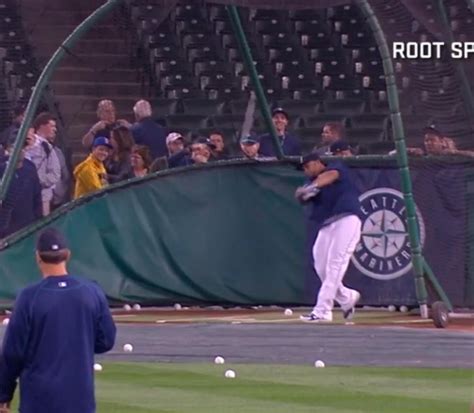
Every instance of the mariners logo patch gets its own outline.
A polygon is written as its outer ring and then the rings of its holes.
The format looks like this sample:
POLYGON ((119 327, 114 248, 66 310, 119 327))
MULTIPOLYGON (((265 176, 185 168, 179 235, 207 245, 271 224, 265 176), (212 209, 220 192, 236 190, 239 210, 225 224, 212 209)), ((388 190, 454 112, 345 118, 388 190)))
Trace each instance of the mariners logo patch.
MULTIPOLYGON (((402 192, 389 188, 378 188, 366 192, 359 197, 361 204, 362 232, 360 241, 351 259, 353 263, 360 272, 372 278, 382 280, 389 280, 402 276, 412 269, 410 246, 406 221, 406 211, 402 192)), ((419 235, 422 247, 425 240, 425 228, 423 220, 417 207, 416 212, 419 225, 419 235)))

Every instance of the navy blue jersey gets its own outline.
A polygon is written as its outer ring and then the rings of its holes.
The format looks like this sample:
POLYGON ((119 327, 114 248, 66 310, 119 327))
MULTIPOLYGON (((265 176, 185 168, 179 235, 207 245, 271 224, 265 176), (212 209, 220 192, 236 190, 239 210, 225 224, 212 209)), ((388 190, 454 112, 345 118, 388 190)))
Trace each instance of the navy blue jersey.
MULTIPOLYGON (((291 156, 301 156, 301 147, 299 139, 295 136, 290 134, 286 134, 279 137, 281 142, 284 155, 291 156)), ((265 157, 271 157, 276 155, 271 134, 266 134, 259 137, 260 145, 259 154, 265 157)))
POLYGON ((104 293, 97 284, 74 276, 51 276, 23 290, 18 296, 11 319, 6 332, 0 357, 0 403, 11 401, 18 377, 20 384, 20 413, 50 413, 54 412, 75 413, 95 413, 94 380, 94 353, 103 353, 110 350, 114 345, 116 330, 104 293))
POLYGON ((335 170, 339 171, 339 179, 333 183, 325 187, 321 188, 320 193, 309 201, 310 213, 310 220, 315 223, 318 227, 322 227, 336 220, 341 217, 349 215, 355 215, 360 216, 361 211, 360 209, 359 194, 352 180, 349 168, 341 161, 329 162, 324 172, 335 170))

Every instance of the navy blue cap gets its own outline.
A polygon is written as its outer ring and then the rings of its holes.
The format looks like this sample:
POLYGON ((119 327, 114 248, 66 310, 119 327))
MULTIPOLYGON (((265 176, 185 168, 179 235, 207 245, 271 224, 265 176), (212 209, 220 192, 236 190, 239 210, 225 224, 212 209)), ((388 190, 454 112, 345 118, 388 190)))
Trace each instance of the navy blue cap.
POLYGON ((272 110, 272 117, 276 115, 277 114, 283 114, 288 120, 289 118, 289 116, 287 112, 281 107, 277 107, 272 110))
POLYGON ((351 149, 349 144, 345 141, 343 140, 339 140, 335 142, 330 146, 329 151, 333 154, 334 154, 351 149))
POLYGON ((249 135, 242 138, 241 137, 240 143, 244 145, 252 145, 256 144, 260 142, 258 137, 257 136, 249 135))
POLYGON ((98 146, 105 146, 111 149, 113 149, 113 147, 108 138, 103 136, 99 136, 94 139, 92 147, 94 148, 98 146))
POLYGON ((36 249, 39 252, 54 252, 68 248, 67 242, 64 236, 61 232, 54 228, 48 228, 41 232, 37 240, 36 249))
POLYGON ((301 165, 303 166, 304 165, 311 161, 317 161, 321 159, 318 153, 314 152, 307 154, 302 157, 301 165))
POLYGON ((204 137, 200 137, 196 139, 195 139, 193 143, 206 144, 211 150, 216 149, 216 147, 208 138, 204 137))

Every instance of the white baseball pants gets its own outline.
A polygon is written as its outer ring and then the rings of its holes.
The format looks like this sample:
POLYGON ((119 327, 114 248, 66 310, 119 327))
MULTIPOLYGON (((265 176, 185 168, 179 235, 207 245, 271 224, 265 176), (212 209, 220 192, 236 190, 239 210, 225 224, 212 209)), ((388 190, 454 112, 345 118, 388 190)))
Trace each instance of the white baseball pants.
POLYGON ((338 220, 324 227, 319 231, 312 250, 314 262, 314 267, 322 283, 313 312, 318 317, 331 321, 334 301, 337 301, 343 310, 350 309, 354 304, 354 299, 355 291, 343 286, 342 281, 349 264, 350 259, 360 238, 361 232, 361 220, 355 215, 349 215, 338 220))

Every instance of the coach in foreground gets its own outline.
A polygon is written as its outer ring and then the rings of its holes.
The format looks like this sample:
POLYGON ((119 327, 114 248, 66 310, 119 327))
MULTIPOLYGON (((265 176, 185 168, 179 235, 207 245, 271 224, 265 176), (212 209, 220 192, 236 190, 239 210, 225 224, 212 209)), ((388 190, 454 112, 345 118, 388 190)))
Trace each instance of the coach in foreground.
POLYGON ((36 250, 36 259, 43 277, 41 281, 24 289, 17 298, 12 316, 7 328, 0 357, 0 413, 8 412, 18 377, 20 384, 20 412, 25 413, 92 413, 96 412, 94 390, 94 353, 104 353, 112 349, 115 341, 116 329, 104 293, 97 284, 75 276, 68 275, 66 264, 71 254, 64 238, 57 230, 50 228, 42 232, 38 239, 36 250))
POLYGON ((336 161, 325 164, 316 153, 312 153, 302 158, 302 166, 308 181, 306 185, 297 189, 295 195, 300 202, 309 204, 310 212, 308 224, 316 227, 318 233, 312 249, 315 270, 321 280, 322 285, 317 296, 317 301, 311 313, 300 318, 309 322, 332 322, 334 301, 338 302, 343 311, 344 318, 347 320, 352 318, 356 305, 360 298, 360 293, 344 286, 342 282, 350 261, 361 235, 360 205, 356 188, 351 178, 349 169, 340 161, 336 161))

